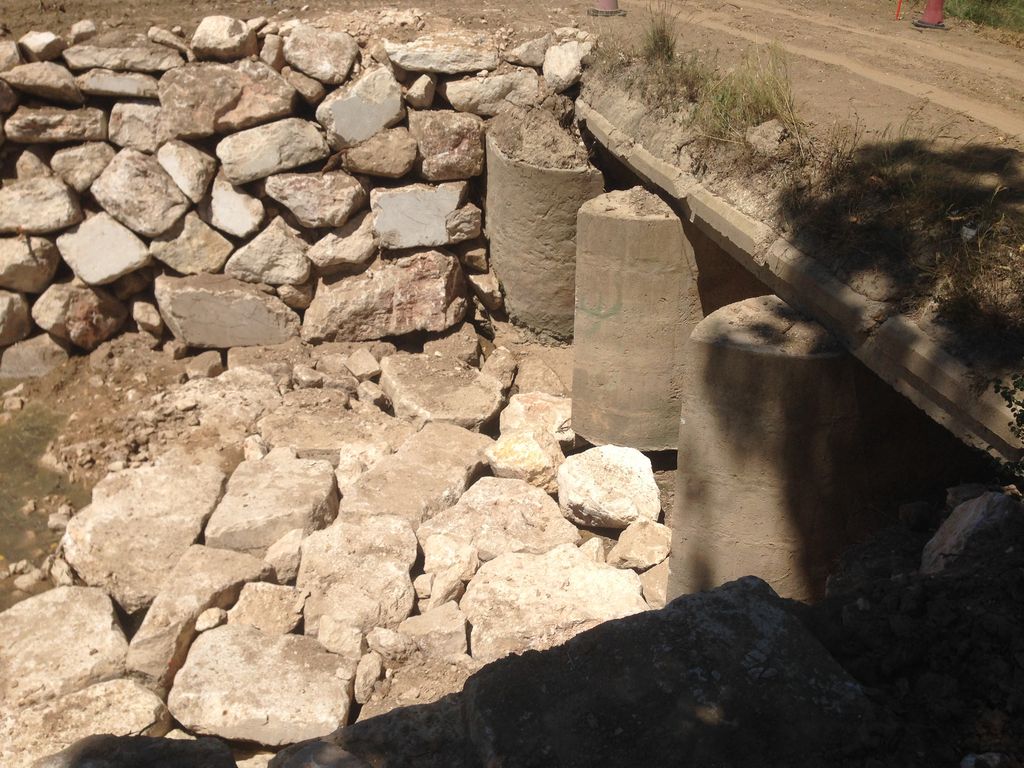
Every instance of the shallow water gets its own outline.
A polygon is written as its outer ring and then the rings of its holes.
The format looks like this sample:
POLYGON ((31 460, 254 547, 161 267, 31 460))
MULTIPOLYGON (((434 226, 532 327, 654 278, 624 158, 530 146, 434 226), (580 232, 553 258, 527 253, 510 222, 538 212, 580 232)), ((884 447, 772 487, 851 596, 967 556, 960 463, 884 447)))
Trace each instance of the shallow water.
MULTIPOLYGON (((82 488, 70 482, 66 476, 41 466, 38 461, 65 422, 65 415, 35 403, 29 403, 24 410, 13 413, 9 422, 0 424, 0 568, 5 568, 9 563, 27 559, 37 564, 56 547, 60 534, 47 530, 47 512, 38 511, 26 514, 21 511, 27 501, 53 494, 65 495, 77 509, 88 502, 88 493, 82 488)), ((0 580, 0 611, 16 601, 11 580, 0 580)))

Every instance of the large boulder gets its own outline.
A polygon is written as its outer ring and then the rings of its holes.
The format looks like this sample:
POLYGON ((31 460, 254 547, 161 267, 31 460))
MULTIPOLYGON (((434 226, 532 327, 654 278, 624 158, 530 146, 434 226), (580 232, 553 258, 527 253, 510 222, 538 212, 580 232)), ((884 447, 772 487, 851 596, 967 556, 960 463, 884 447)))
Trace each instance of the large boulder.
POLYGON ((112 295, 102 288, 86 286, 75 282, 53 283, 36 301, 32 308, 32 317, 36 324, 53 336, 87 350, 92 350, 119 330, 127 318, 127 308, 112 295))
POLYGON ((365 632, 377 626, 394 628, 411 613, 415 598, 410 572, 417 555, 416 537, 409 523, 390 514, 361 520, 339 519, 329 528, 314 533, 303 540, 296 588, 310 592, 305 605, 305 633, 316 636, 321 632, 324 619, 365 632))
POLYGON ((346 492, 339 508, 339 519, 369 518, 382 515, 398 515, 417 528, 421 522, 455 503, 486 467, 484 452, 493 441, 485 436, 450 424, 430 423, 402 444, 397 452, 380 460, 357 480, 346 492))
POLYGON ((498 64, 498 52, 496 42, 486 34, 471 35, 464 31, 457 33, 443 33, 419 36, 410 42, 396 42, 385 40, 384 46, 390 60, 405 70, 415 72, 428 72, 448 74, 469 73, 495 69, 498 64))
POLYGON ((269 177, 265 183, 266 194, 286 207, 295 217, 297 222, 306 228, 342 227, 355 212, 367 204, 367 193, 357 179, 342 171, 333 172, 301 174, 297 173, 280 174, 269 177))
POLYGON ((133 231, 147 237, 156 237, 173 227, 185 214, 189 206, 189 201, 153 156, 131 149, 122 149, 110 162, 91 187, 91 191, 97 202, 112 216, 133 231))
POLYGON ((99 109, 88 107, 71 110, 48 106, 38 107, 20 106, 14 113, 5 119, 3 130, 8 140, 25 144, 36 143, 57 143, 103 141, 107 139, 108 125, 106 113, 99 109))
POLYGON ((534 765, 541 755, 545 764, 569 766, 614 765, 679 765, 681 756, 694 765, 787 767, 795 765, 837 765, 847 761, 849 745, 862 741, 859 731, 870 724, 872 709, 861 688, 816 641, 763 581, 749 577, 708 592, 681 597, 666 608, 603 624, 549 651, 510 657, 484 668, 467 682, 463 699, 464 713, 476 756, 482 763, 499 754, 504 766, 534 765), (509 718, 509 711, 528 713, 523 718, 509 718))
POLYGON ((483 119, 474 115, 445 110, 411 112, 409 119, 409 132, 417 142, 420 159, 420 175, 430 181, 448 181, 466 179, 482 174, 484 162, 483 119))
POLYGON ((346 724, 350 705, 355 665, 342 657, 326 652, 314 639, 295 635, 267 635, 252 627, 239 624, 229 624, 203 633, 193 644, 184 665, 175 678, 168 700, 168 707, 176 720, 190 731, 271 746, 280 746, 325 735, 346 724), (248 658, 257 663, 244 663, 248 658))
POLYGON ((61 541, 64 557, 83 581, 91 586, 102 586, 129 614, 149 606, 160 590, 163 581, 185 551, 196 541, 222 494, 225 478, 219 470, 203 464, 193 466, 168 462, 127 470, 109 475, 95 486, 91 504, 71 519, 61 541), (187 480, 189 492, 181 495, 178 491, 187 480))
POLYGON ((209 546, 236 550, 262 557, 267 548, 291 530, 298 529, 311 533, 328 525, 337 514, 338 496, 333 468, 329 462, 297 458, 294 451, 288 448, 277 448, 261 459, 243 461, 232 474, 225 493, 205 528, 205 541, 209 546))
POLYGON ((464 280, 457 259, 445 251, 427 250, 410 253, 397 258, 379 259, 367 270, 357 275, 321 279, 315 296, 304 317, 302 335, 307 341, 336 340, 369 340, 406 334, 416 331, 443 331, 461 321, 467 309, 464 280))
POLYGON ((151 259, 148 246, 130 230, 105 212, 90 217, 73 229, 57 238, 57 246, 62 257, 79 279, 90 285, 104 285, 147 265, 151 259))
POLYGON ((635 573, 595 562, 572 544, 563 544, 541 555, 506 553, 482 565, 470 583, 460 605, 472 625, 471 644, 473 657, 486 662, 519 651, 549 648, 601 623, 647 610, 639 579, 635 573))
POLYGON ((112 601, 102 590, 83 587, 59 587, 53 590, 31 597, 0 613, 0 714, 11 715, 21 707, 77 691, 90 685, 119 677, 124 673, 127 641, 117 619, 112 601))
POLYGON ((196 620, 202 612, 210 608, 227 609, 236 601, 244 584, 271 576, 270 566, 260 559, 246 554, 194 544, 186 550, 165 578, 141 625, 129 644, 126 665, 129 671, 165 694, 182 663, 196 634, 196 620))
POLYGON ((562 516, 555 501, 541 490, 521 480, 483 477, 467 490, 455 505, 439 512, 435 516, 421 524, 417 531, 417 537, 422 543, 434 535, 442 535, 475 548, 481 561, 488 561, 506 553, 542 554, 563 544, 578 544, 580 537, 578 529, 562 516))
POLYGON ((650 460, 636 449, 616 446, 600 446, 566 458, 558 472, 558 494, 560 507, 567 518, 580 525, 616 528, 625 528, 640 519, 656 521, 661 511, 660 493, 655 480, 650 460))
POLYGON ((298 334, 299 322, 297 315, 280 300, 261 291, 256 286, 219 275, 196 275, 182 278, 163 276, 156 278, 155 293, 161 315, 174 336, 192 346, 206 348, 222 348, 276 344, 282 343, 298 334))
POLYGON ((0 233, 39 234, 57 231, 81 222, 83 216, 77 196, 58 178, 43 176, 24 180, 8 182, 0 189, 0 233))
POLYGON ((323 83, 335 85, 343 83, 346 79, 358 54, 359 49, 355 39, 345 32, 320 29, 307 24, 299 24, 294 27, 284 41, 284 57, 290 66, 323 83))
POLYGON ((370 138, 379 132, 400 122, 405 114, 401 87, 388 67, 377 67, 366 71, 355 80, 330 94, 317 108, 316 117, 325 130, 332 147, 338 149, 354 146, 370 138))
POLYGON ((380 386, 391 401, 396 415, 416 423, 437 422, 451 423, 469 429, 479 429, 493 420, 503 403, 502 387, 498 380, 453 357, 429 354, 399 354, 384 358, 381 362, 380 386))
POLYGON ((23 708, 8 718, 0 718, 0 760, 6 768, 31 768, 39 760, 72 745, 79 740, 97 733, 105 733, 121 736, 139 735, 162 736, 169 731, 171 724, 170 715, 162 699, 133 680, 120 679, 98 683, 43 704, 23 708))
POLYGON ((330 152, 326 141, 314 123, 297 118, 287 118, 275 122, 241 131, 222 139, 216 147, 216 153, 221 162, 224 175, 232 184, 244 184, 309 163, 324 159, 330 152))

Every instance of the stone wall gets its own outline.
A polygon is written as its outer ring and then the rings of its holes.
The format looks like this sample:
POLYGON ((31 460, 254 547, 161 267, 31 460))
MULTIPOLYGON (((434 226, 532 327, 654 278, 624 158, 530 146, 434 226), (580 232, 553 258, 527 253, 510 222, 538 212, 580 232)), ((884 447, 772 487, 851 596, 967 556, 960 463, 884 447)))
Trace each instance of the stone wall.
POLYGON ((234 19, 220 16, 204 18, 191 38, 153 27, 146 36, 96 30, 94 23, 79 23, 68 37, 32 32, 18 41, 0 39, 0 377, 44 374, 74 350, 90 350, 122 330, 136 327, 158 341, 169 335, 195 349, 280 343, 298 335, 307 341, 370 340, 449 328, 475 312, 487 314, 503 307, 498 277, 490 270, 481 209, 486 120, 509 110, 543 110, 567 118, 573 105, 562 93, 575 86, 592 44, 587 33, 567 27, 514 47, 489 34, 448 31, 397 42, 333 24, 234 19))

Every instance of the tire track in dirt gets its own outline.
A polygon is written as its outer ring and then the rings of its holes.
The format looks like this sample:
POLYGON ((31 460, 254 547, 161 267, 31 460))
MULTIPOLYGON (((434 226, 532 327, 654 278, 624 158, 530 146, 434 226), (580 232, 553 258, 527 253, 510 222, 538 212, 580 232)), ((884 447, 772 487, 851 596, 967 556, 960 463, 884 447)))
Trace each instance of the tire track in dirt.
POLYGON ((850 57, 818 49, 786 42, 762 34, 738 29, 730 24, 727 17, 711 12, 699 12, 687 17, 688 21, 708 29, 745 39, 756 44, 766 44, 774 42, 789 53, 843 69, 859 77, 928 101, 946 109, 963 115, 971 120, 985 124, 1010 137, 1017 139, 1024 137, 1024 114, 1019 114, 963 94, 950 91, 900 75, 886 72, 864 64, 850 57))
POLYGON ((1016 85, 1024 81, 1024 64, 974 51, 967 51, 955 45, 939 45, 900 33, 905 30, 894 30, 891 34, 864 29, 840 22, 831 16, 810 10, 798 11, 769 2, 759 2, 755 0, 744 0, 741 9, 754 9, 764 12, 792 18, 797 20, 867 38, 876 39, 888 44, 901 46, 919 55, 950 64, 971 69, 987 76, 1002 78, 1016 85))

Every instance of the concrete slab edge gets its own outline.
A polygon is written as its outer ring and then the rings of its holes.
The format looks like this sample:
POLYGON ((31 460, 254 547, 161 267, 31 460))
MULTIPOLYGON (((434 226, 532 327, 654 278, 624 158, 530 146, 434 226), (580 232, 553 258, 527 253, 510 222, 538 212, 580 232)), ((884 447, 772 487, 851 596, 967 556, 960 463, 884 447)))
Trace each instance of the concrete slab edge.
POLYGON ((937 422, 966 443, 1007 461, 1021 460, 1024 449, 1010 431, 1011 413, 990 387, 979 393, 971 387, 967 367, 946 352, 908 317, 895 313, 889 304, 868 299, 842 282, 821 264, 764 223, 744 214, 705 188, 693 175, 658 158, 615 123, 615 116, 602 114, 581 98, 576 101, 577 121, 599 144, 644 181, 662 191, 690 221, 778 295, 828 328, 871 370, 937 422))

